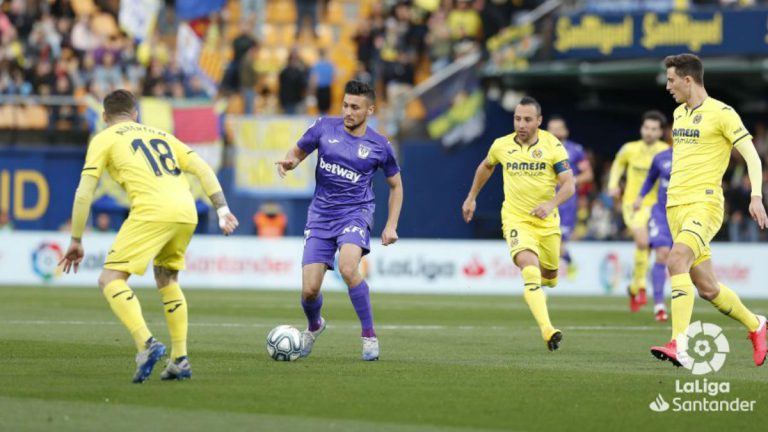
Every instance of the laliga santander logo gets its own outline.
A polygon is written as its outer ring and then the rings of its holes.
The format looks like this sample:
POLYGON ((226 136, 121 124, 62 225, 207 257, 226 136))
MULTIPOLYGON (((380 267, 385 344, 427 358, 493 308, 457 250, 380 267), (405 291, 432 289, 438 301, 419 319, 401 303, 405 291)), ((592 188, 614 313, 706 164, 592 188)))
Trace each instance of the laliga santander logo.
POLYGON ((42 242, 32 254, 32 263, 33 271, 45 281, 47 282, 58 276, 62 273, 62 269, 58 265, 59 261, 65 256, 61 248, 57 243, 51 242, 42 242))
POLYGON ((599 274, 600 281, 603 288, 606 293, 610 293, 617 287, 620 285, 622 277, 622 265, 618 254, 612 252, 605 255, 600 265, 599 274))
POLYGON ((697 321, 688 326, 685 334, 678 338, 680 346, 678 355, 684 367, 689 370, 695 375, 702 375, 719 371, 725 363, 726 357, 730 350, 729 344, 721 328, 714 324, 697 321))
POLYGON ((477 256, 473 256, 472 260, 463 267, 463 272, 466 276, 471 277, 480 277, 484 275, 486 271, 485 267, 482 263, 477 256))

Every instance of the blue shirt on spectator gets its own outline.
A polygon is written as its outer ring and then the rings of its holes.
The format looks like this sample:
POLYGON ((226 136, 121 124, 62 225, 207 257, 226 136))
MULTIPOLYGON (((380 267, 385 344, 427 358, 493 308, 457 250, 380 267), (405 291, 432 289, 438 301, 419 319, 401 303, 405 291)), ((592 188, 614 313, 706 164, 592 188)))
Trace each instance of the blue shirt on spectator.
POLYGON ((334 66, 328 60, 320 59, 312 68, 312 73, 316 78, 317 87, 322 88, 331 86, 333 81, 334 73, 334 66))

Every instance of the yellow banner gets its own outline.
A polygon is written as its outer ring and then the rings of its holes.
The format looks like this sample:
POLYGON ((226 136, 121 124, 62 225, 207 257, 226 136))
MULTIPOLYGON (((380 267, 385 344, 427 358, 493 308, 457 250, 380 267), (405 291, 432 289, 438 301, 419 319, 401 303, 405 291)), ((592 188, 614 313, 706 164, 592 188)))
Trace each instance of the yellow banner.
POLYGON ((278 175, 275 162, 284 159, 286 152, 296 144, 315 119, 310 117, 274 117, 249 118, 243 117, 230 119, 234 144, 236 150, 235 163, 235 186, 244 191, 257 194, 304 196, 311 196, 314 190, 315 178, 316 152, 312 154, 282 180, 278 175))

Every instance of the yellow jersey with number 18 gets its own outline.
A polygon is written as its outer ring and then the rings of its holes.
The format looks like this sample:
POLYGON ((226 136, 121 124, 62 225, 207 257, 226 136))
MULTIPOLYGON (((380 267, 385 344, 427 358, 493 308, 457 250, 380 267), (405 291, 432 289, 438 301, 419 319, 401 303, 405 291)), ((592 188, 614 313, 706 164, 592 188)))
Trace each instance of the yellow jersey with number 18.
POLYGON ((130 218, 142 221, 187 223, 197 223, 197 214, 193 197, 190 191, 190 186, 183 172, 192 150, 172 135, 161 130, 133 122, 122 122, 111 126, 97 134, 89 144, 82 174, 100 178, 105 167, 114 179, 126 190, 130 203, 130 218))
POLYGON ((668 188, 668 207, 703 201, 723 204, 722 177, 728 165, 733 146, 744 140, 751 140, 751 135, 744 126, 738 114, 730 106, 708 96, 697 108, 689 109, 685 103, 675 110, 672 134, 674 143, 671 176, 668 188))
POLYGON ((527 147, 516 142, 516 132, 495 140, 488 152, 486 160, 491 165, 501 164, 503 171, 503 181, 505 198, 502 208, 502 220, 510 219, 523 222, 527 222, 540 227, 555 227, 560 225, 557 208, 544 220, 530 214, 533 209, 553 198, 560 173, 570 170, 567 151, 555 136, 548 132, 538 129, 538 140, 527 147))

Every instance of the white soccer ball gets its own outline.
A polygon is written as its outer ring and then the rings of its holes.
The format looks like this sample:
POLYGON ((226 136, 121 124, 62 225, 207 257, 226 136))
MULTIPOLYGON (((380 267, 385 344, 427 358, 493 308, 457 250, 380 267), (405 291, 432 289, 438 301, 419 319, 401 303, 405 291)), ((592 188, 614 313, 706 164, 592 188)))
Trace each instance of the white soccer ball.
POLYGON ((270 357, 277 361, 293 361, 299 358, 302 348, 302 339, 301 332, 293 326, 287 325, 281 325, 271 330, 267 337, 266 345, 267 351, 270 357))

